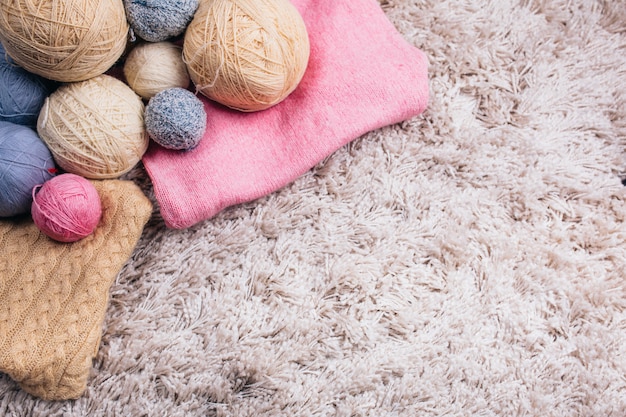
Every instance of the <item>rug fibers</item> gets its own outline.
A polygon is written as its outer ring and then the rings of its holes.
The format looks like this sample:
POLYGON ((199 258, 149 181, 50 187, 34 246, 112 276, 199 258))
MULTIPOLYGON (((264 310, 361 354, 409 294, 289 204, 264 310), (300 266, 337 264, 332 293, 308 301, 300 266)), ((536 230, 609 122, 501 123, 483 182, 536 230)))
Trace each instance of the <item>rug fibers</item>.
MULTIPOLYGON (((406 40, 429 55, 431 100, 427 111, 419 117, 366 134, 328 157, 292 184, 260 200, 233 207, 187 230, 167 230, 157 208, 134 254, 113 285, 100 350, 84 397, 74 401, 47 403, 24 394, 7 376, 0 376, 0 415, 14 416, 625 416, 626 404, 626 193, 621 181, 626 175, 626 2, 608 0, 380 0, 381 7, 406 40)), ((145 171, 140 166, 129 175, 154 199, 145 171)))

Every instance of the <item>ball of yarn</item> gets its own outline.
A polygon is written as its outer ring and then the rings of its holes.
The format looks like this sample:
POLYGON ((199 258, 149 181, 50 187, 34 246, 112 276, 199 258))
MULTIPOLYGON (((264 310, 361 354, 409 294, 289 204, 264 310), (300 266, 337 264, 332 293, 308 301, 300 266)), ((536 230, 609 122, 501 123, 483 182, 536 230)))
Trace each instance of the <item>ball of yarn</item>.
POLYGON ((160 91, 173 87, 189 88, 190 80, 186 66, 182 59, 182 48, 170 42, 164 41, 153 43, 140 43, 131 50, 126 59, 123 70, 127 82, 132 89, 147 101, 160 91))
POLYGON ((131 88, 121 81, 109 75, 101 75, 85 81, 65 84, 60 87, 46 99, 38 119, 37 131, 51 151, 58 165, 68 172, 92 179, 116 178, 129 171, 138 163, 147 149, 149 139, 144 124, 144 105, 140 97, 135 94, 131 88))
POLYGON ((202 138, 206 128, 206 113, 202 101, 191 92, 181 88, 171 88, 158 93, 151 99, 146 107, 145 116, 145 123, 148 134, 155 142, 168 149, 183 150, 188 150, 196 147, 202 138))
POLYGON ((11 217, 29 212, 32 200, 32 190, 36 185, 41 184, 53 177, 56 170, 53 158, 48 149, 38 136, 35 131, 25 126, 4 121, 0 121, 0 217, 11 217))
POLYGON ((38 115, 46 97, 52 92, 52 84, 47 80, 35 74, 28 72, 14 63, 8 58, 4 48, 0 44, 0 120, 28 126, 35 127, 38 115))
POLYGON ((186 32, 183 45, 183 59, 187 64, 190 75, 198 90, 209 98, 232 108, 244 111, 263 110, 276 104, 288 96, 299 84, 307 66, 310 48, 306 27, 297 9, 287 0, 212 0, 201 4, 186 32))
POLYGON ((102 209, 100 197, 93 184, 83 177, 69 173, 60 175, 33 189, 33 200, 31 212, 34 223, 43 233, 55 240, 62 242, 75 242, 88 236, 94 232, 100 220, 102 213, 102 209))
POLYGON ((122 1, 116 0, 54 0, 12 0, 0 2, 0 38, 8 53, 16 63, 31 72, 49 79, 66 82, 80 81, 102 74, 113 65, 125 50, 129 28, 122 1))
POLYGON ((136 35, 147 41, 154 42, 163 41, 182 34, 191 20, 198 6, 199 0, 124 0, 124 4, 130 25, 136 35))

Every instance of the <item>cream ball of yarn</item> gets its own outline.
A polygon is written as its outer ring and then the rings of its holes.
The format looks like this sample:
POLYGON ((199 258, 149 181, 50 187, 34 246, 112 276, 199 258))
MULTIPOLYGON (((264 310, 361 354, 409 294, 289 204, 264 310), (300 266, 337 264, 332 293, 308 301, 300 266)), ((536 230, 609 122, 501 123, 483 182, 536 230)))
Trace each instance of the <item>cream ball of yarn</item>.
POLYGON ((190 78, 182 58, 182 48, 171 42, 164 41, 153 43, 138 43, 129 53, 123 67, 124 75, 129 86, 144 99, 148 100, 161 91, 171 88, 188 88, 190 84, 190 78))
POLYGON ((129 28, 122 0, 12 0, 0 2, 0 39, 9 55, 15 62, 26 70, 52 80, 67 82, 82 81, 104 73, 112 66, 125 51, 129 28))
POLYGON ((185 33, 183 48, 183 58, 187 65, 191 79, 202 94, 211 99, 232 108, 244 111, 254 111, 266 109, 282 101, 297 87, 303 76, 308 63, 310 47, 307 31, 302 17, 289 0, 214 0, 202 1, 185 33))
POLYGON ((144 123, 144 104, 140 97, 128 86, 118 79, 108 75, 101 75, 85 81, 65 84, 60 87, 46 99, 38 118, 37 131, 42 140, 46 143, 58 165, 65 171, 92 179, 116 178, 129 171, 140 161, 148 146, 149 140, 144 123))

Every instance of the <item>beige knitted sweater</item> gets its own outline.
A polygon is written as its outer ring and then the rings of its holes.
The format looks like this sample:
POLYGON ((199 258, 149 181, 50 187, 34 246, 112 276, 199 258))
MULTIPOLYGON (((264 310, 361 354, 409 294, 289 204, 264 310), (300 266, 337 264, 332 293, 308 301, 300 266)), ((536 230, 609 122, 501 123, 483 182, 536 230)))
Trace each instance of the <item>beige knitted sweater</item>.
POLYGON ((0 220, 0 371, 9 375, 26 391, 41 398, 54 400, 76 398, 84 392, 93 360, 98 351, 104 317, 109 298, 109 290, 115 278, 129 258, 152 211, 151 203, 134 183, 120 180, 94 181, 102 200, 103 216, 97 229, 91 236, 74 243, 58 243, 48 238, 40 232, 29 218, 0 220))

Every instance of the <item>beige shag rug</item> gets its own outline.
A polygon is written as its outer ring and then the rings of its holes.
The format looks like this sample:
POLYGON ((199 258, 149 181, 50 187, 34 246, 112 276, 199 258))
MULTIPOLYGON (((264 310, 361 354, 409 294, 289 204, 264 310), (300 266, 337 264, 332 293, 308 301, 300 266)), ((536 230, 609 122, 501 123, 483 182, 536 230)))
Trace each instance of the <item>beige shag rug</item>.
MULTIPOLYGON (((621 182, 626 172, 626 2, 614 0, 386 0, 380 6, 405 38, 430 57, 431 105, 422 116, 369 133, 333 154, 291 185, 263 199, 232 208, 186 231, 166 230, 156 210, 132 258, 114 283, 100 348, 85 395, 76 401, 45 403, 22 392, 7 376, 0 376, 0 416, 379 416, 626 416, 626 189, 621 182)), ((130 175, 152 196, 146 174, 139 168, 130 175)))

